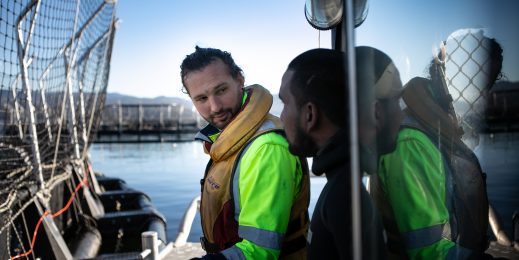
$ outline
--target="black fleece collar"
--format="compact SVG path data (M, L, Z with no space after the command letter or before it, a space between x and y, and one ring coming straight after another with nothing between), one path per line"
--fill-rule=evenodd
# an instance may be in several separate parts
M326 172L328 178L330 174L334 174L338 172L344 172L342 171L334 171L335 169L349 164L349 152L347 143L348 137L345 130L340 130L331 138L326 146L314 157L312 167L312 172L316 175L321 175Z

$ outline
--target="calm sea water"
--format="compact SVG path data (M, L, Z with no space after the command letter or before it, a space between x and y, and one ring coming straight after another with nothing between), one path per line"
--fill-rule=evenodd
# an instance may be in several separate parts
M512 218L515 211L519 215L519 133L500 133L481 136L479 145L474 151L479 159L482 169L487 175L487 189L489 201L494 207L502 218L503 226L506 233L512 240L514 235L513 231Z
M182 143L151 143L129 144L93 144L90 150L90 154L95 170L110 176L124 179L131 188L140 190L148 194L159 211L163 213L167 219L167 232L168 240L175 240L178 230L179 222L189 204L200 192L199 182L209 157L203 151L200 142L184 142ZM512 224L512 215L514 211L519 210L519 133L512 134L484 135L475 151L479 159L483 169L487 174L487 188L490 201L501 216L506 233L513 239ZM311 193L310 216L319 194L327 179L320 177L313 177L311 181ZM201 234L200 219L197 214L188 241L198 241Z
M108 176L124 179L130 187L144 192L150 196L154 205L167 218L167 240L174 241L177 235L180 221L186 209L194 198L200 194L200 186L199 182L202 177L209 157L203 151L201 143L197 142L182 142L180 143L166 143L102 144L93 144L90 150L90 156L95 171L101 172ZM310 216L318 197L326 181L324 177L311 177L311 193ZM197 214L187 241L198 241L202 233L199 215Z

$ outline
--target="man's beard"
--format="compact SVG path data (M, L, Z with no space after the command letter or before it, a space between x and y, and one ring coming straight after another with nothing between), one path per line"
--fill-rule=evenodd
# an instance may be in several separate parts
M386 154L393 152L395 150L397 143L398 130L394 131L393 132L391 126L387 121L386 123L381 129L377 135L377 150L376 152L378 156L379 157ZM392 135L393 133L397 135L393 136Z
M209 118L203 118L212 125L221 130L223 130L236 116L240 111L241 107L241 102L240 102L233 108L222 109L222 110L216 113L209 114ZM215 122L214 117L219 114L221 114L222 113L227 113L230 115L225 122Z
M234 112L234 114L232 109L224 109L216 113L211 113L213 114L209 115L209 118L203 118L212 125L219 129L222 129L226 127L232 120L236 114L236 112ZM214 118L219 114L220 114L223 113L229 114L229 117L223 122L216 122L216 120Z
M298 156L309 157L313 157L317 152L317 147L310 137L298 126L297 125L293 144L289 142L289 151L293 154Z

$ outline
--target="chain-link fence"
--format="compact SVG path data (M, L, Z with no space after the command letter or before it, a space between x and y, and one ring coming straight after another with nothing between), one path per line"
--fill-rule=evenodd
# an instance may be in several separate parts
M502 50L496 41L484 35L484 31L480 29L461 29L451 34L446 41L446 54L447 52L445 73L449 90L453 100L453 104L460 124L464 131L463 140L472 148L477 145L480 133L486 129L485 125L489 91L500 75L500 71L502 60Z

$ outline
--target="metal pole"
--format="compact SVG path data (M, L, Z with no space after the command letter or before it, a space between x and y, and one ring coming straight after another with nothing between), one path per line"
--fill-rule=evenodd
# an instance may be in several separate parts
M69 49L70 56L68 62L65 54L67 86L69 98L70 109L71 113L70 115L71 119L72 141L74 145L74 155L76 159L80 159L81 157L79 146L79 140L78 136L76 120L75 116L73 91L72 86L72 75L71 71L74 65L82 36L83 32L91 25L94 20L100 13L107 3L103 1L93 15L89 19L71 39L68 45ZM76 15L74 23L74 31L76 31L78 21L79 17L80 5L81 1L79 0L77 2ZM75 39L78 39L78 42L76 46L74 44ZM82 136L85 141L86 137Z
M45 88L44 84L43 79L46 75L47 74L43 74L41 78L40 76L39 84L40 92L43 108L44 115L45 119L45 124L48 132L49 138L49 142L51 142L52 138L52 133L50 123L50 119L48 111L48 108L46 100L45 92Z
M121 134L123 130L122 127L122 105L120 101L119 101L117 105L116 105L118 117L118 129L119 135Z
M172 105L170 105L172 104L168 105L167 110L167 115L166 119L168 123L168 128L172 126L173 125L171 121L171 115Z
M51 179L54 175L54 173L56 168L56 164L61 138L61 134L63 125L63 121L65 117L66 113L66 108L67 96L68 88L65 88L65 92L61 98L62 98L62 100L60 112L60 117L58 123L58 127L57 134L55 142L53 161L52 165L54 165L52 168L51 175Z
M353 259L358 260L362 259L361 212L360 196L361 180L360 173L358 126L357 94L356 85L356 71L355 48L354 22L353 5L353 0L346 0L343 7L344 39L343 44L346 61L345 68L347 77L349 113L350 136L349 139L350 144L351 166L350 170L351 174L351 183L352 235L352 247Z
M101 93L101 102L100 106L104 105L108 83L109 74L110 68L110 62L115 34L118 24L118 19L116 19L116 14L115 9L112 15L112 26L111 24L108 40L106 51L105 50L103 61L103 72L101 75L102 77L100 85L104 85L103 89L102 89L97 93ZM96 119L96 123L99 123L100 116ZM91 126L93 122L93 116L91 119ZM114 0L111 4L117 4ZM120 139L120 131L118 137ZM90 127L89 130L90 132Z
M65 60L66 68L66 87L68 91L68 95L70 111L70 120L72 136L72 142L74 146L74 158L79 160L80 156L78 138L77 127L75 115L75 109L72 85L72 75L71 71L73 66L72 65L74 61L75 55L74 42L76 34L71 39L70 47L68 51L70 54L69 60L67 60L67 55L64 56ZM74 23L74 31L76 31L77 24L79 15L80 5L80 1L78 0L77 2L76 15ZM80 37L82 35L77 35Z
M23 139L24 135L24 133L21 120L20 109L18 102L17 94L16 90L16 86L20 77L20 75L18 75L18 76L15 80L11 86L12 94L14 102L14 111L16 119L16 123L18 127L18 130L20 139Z
M24 13L20 17L17 24L18 34L18 54L21 70L21 77L23 85L26 91L26 97L30 128L29 128L31 139L34 167L33 171L37 174L39 181L40 189L44 189L45 186L43 176L40 156L38 140L35 117L35 109L32 103L32 92L29 81L28 74L28 62L26 62L26 58L35 24L40 6L40 1L34 0L29 4ZM27 38L27 40L24 47L23 38L22 23L26 16L33 8L34 6L35 8Z
M86 116L84 96L84 90L83 92L84 85L83 83L85 79L85 75L88 67L88 62L92 55L92 50L96 49L103 41L103 40L107 38L111 30L112 29L108 29L102 36L97 39L91 47L87 50L85 55L78 60L78 64L84 62L83 71L79 83L79 91L80 121L80 125L82 129L81 137L82 137L84 147L80 157L83 158L86 152L88 146L91 123L92 120L89 121L88 129L87 130ZM95 109L95 100L92 106L91 117L93 116ZM93 82L95 87L96 81Z
M180 247L186 245L189 234L192 227L193 222L200 204L200 195L192 199L191 203L184 213L184 214L179 224L179 226L177 236L174 242L175 247Z
M84 97L83 86L84 74L83 76L79 81L79 105L80 113L79 124L81 128L81 137L83 142L83 146L86 147L88 142L86 130L85 115L85 106ZM84 71L88 68L87 67L85 62Z
M84 62L84 66L80 81L80 107L81 111L80 123L82 127L83 131L82 132L82 136L84 144L82 155L84 157L88 145L92 120L89 120L88 126L87 128L87 123L84 96L84 81L86 77L85 75L88 67L89 61L92 55L92 50L96 49L100 44L109 34L110 30L109 30L102 35L102 36L98 38L93 46L88 49L86 56L86 59L84 55L78 62ZM90 114L91 118L93 117L95 110L95 99L92 105L92 109ZM94 79L93 85L94 89L97 81L97 76L95 81ZM103 65L99 65L100 62L97 63L98 68ZM91 94L95 93L93 90Z
M160 105L162 106L159 106L159 124L162 132L163 129L164 131L164 126L163 113L163 109L161 109L165 106L164 105Z
M45 121L49 136L50 141L52 138L52 133L50 125L50 119L48 111L48 108L45 95L44 79L46 78L51 68L53 67L54 63L74 41L71 40L60 49L57 54L50 63L47 67L42 74L42 75L39 80L40 88L42 99L43 108L45 117ZM94 14L87 24L87 25L90 24L94 17L98 16L97 15L105 4L103 3L96 13ZM77 37L81 36L81 35L83 31L87 27L83 27L81 31L76 34ZM107 32L106 34L101 37L102 38L106 37ZM96 45L99 43L97 42L94 44ZM101 42L101 39L97 40ZM90 49L89 51L89 57L90 55Z
M184 106L185 105L181 104L180 105L178 117L177 130L181 130L182 129L183 121L182 117L184 113Z
M151 252L150 256L145 259L151 259L155 260L159 258L159 245L157 232L153 231L146 231L141 234L142 244L142 250L150 250Z
M143 109L142 104L139 104L138 107L138 130L140 135L140 131L142 131L143 125Z

